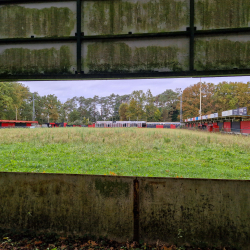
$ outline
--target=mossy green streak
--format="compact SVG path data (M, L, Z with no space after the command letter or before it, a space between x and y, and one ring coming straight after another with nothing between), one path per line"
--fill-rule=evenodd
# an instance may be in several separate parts
M202 29L221 28L230 28L249 27L250 21L250 0L196 0L195 3L195 25L202 26Z
M84 16L88 15L90 20L84 20L87 30L86 34L100 34L98 35L127 33L128 31L132 31L136 33L153 32L164 32L184 29L182 28L188 25L189 21L188 12L188 1L159 0L141 1L119 1L97 1L93 3L85 2L84 5Z
M20 75L25 74L55 74L70 73L70 68L72 64L71 54L69 46L60 46L62 47L58 50L52 47L53 48L48 49L32 50L24 48L14 48L6 49L0 56L0 75L11 74L13 75L18 74Z
M123 195L126 197L128 197L129 193L129 184L125 182L119 181L111 181L100 179L96 179L95 182L95 188L100 191L101 194L106 197L118 197L122 195Z
M88 45L88 50L86 63L88 68L91 73L118 72L149 72L160 69L166 69L172 71L181 71L184 66L180 63L178 59L178 55L181 50L176 46L169 46L163 47L159 46L135 47L131 47L125 43L119 42L121 43L102 42L104 43L96 43Z
M69 36L74 28L76 22L74 13L68 8L61 8L53 7L41 9L36 9L26 8L21 6L15 5L7 5L0 8L0 36L10 38L28 37L32 35L39 36L51 37L64 36Z
M250 43L248 40L247 42L233 41L226 39L215 39L207 40L197 39L195 42L195 70L231 70L235 68L242 69L250 69Z

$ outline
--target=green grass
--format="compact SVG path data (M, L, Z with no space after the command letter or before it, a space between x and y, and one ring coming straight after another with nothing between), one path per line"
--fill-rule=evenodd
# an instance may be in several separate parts
M215 134L204 132L184 130L157 129L118 128L108 129L86 128L56 128L54 129L5 129L0 130L0 171L18 172L63 173L108 175L139 176L201 178L244 179L250 179L250 137Z

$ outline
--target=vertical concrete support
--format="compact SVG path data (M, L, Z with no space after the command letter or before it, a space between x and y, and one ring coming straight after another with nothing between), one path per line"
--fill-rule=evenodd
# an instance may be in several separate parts
M0 227L5 228L26 229L30 229L38 231L44 230L53 232L84 235L107 236L111 239L121 241L133 241L133 178L119 177L73 175L55 174L9 173L0 173Z
M224 246L236 247L238 249L249 249L249 243L250 228L249 224L250 216L250 181L234 181L220 180L198 179L139 178L138 178L140 187L140 200L139 204L140 208L140 239L146 242L155 242L157 239L163 242L184 244L185 242L193 245Z

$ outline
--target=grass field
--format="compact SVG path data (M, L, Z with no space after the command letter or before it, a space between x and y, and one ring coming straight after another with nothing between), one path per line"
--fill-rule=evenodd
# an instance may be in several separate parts
M117 128L109 129L85 128L63 128L47 129L43 129L4 129L0 130L0 171L25 172L87 174L137 176L169 177L188 178L212 178L235 179L250 179L250 137L215 134L204 132L184 130L158 129Z

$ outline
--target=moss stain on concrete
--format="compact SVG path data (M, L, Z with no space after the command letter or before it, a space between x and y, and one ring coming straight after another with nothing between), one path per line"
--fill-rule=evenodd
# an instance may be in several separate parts
M135 33L148 32L163 32L175 30L179 30L184 26L188 26L189 20L188 13L189 5L188 1L160 0L151 0L147 2L144 1L140 2L119 1L97 1L93 3L86 3L83 11L88 12L89 20L85 21L90 32L101 35L126 33L131 30Z
M202 29L221 28L231 28L244 27L248 27L250 23L250 0L196 0L195 3L195 25L202 26Z
M129 183L116 180L117 181L110 181L106 180L96 179L95 182L95 187L100 193L102 195L106 198L113 197L118 197L122 195L126 197L129 197L129 193L130 189L129 187Z
M12 74L10 75L39 74L57 74L70 73L70 67L72 66L72 62L70 48L67 46L60 46L62 47L58 50L54 48L46 49L33 50L22 48L14 48L6 49L0 56L0 74L3 75Z
M171 71L181 71L183 66L179 60L178 55L181 51L178 47L174 46L168 46L164 47L158 46L151 46L136 48L138 47L133 48L125 43L117 43L106 42L102 43L96 43L88 45L87 54L86 64L89 69L89 73L105 73L110 72L114 73L125 72L150 72L154 71L158 69L167 69Z
M16 5L7 5L0 8L0 36L11 38L25 37L29 37L30 35L50 37L65 36L69 36L74 28L76 22L74 13L68 8L61 8L53 7L41 9L31 9Z
M242 69L250 69L250 41L245 42L233 41L227 39L223 39L219 40L220 39L202 40L195 40L195 70L220 70L224 69L230 70L235 68Z

